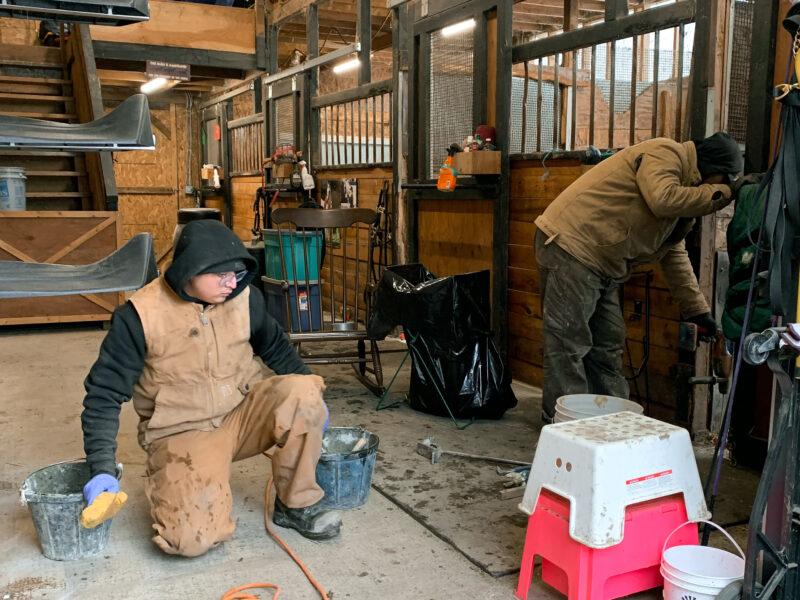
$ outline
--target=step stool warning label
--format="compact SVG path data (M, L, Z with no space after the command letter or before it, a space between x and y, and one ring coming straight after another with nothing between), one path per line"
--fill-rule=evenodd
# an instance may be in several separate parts
M638 493L643 491L657 489L665 487L671 484L673 480L673 470L669 470L663 471L628 480L626 480L626 489L628 493Z

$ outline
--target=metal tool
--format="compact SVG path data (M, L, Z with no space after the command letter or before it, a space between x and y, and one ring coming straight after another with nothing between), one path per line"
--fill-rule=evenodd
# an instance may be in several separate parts
M442 455L445 454L466 458L482 460L493 462L526 466L530 466L531 462L526 462L509 459L501 458L444 450L438 446L433 442L433 438L427 438L418 443L417 448L417 453L426 458L430 458L432 464L438 463Z
M692 385L704 384L717 385L721 394L728 394L733 367L733 357L727 349L726 341L723 332L716 332L712 335L707 331L690 322L681 322L679 328L679 349L694 352L701 341L712 339L712 374L708 376L689 377L688 383Z

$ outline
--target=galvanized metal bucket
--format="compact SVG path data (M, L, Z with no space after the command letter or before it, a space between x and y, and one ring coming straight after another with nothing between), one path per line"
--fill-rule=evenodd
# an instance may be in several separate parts
M20 490L21 502L28 507L45 556L53 560L78 560L95 555L102 551L108 543L111 529L111 518L93 529L86 529L79 524L79 518L86 505L82 491L83 487L90 478L89 465L82 458L53 464L33 472L25 481ZM123 465L117 464L117 479L121 477Z

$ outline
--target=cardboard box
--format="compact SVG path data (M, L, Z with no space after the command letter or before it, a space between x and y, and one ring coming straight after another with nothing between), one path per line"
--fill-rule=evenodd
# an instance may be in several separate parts
M462 152L456 153L453 158L453 165L459 175L496 174L501 174L501 151L477 150L478 151Z
M214 176L214 169L210 167L201 167L201 178L205 180L213 180ZM221 167L217 169L219 174L219 179L224 179L223 169Z

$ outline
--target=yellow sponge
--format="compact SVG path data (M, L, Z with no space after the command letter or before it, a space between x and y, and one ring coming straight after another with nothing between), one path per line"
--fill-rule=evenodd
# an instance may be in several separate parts
M107 492L102 492L93 502L82 511L79 521L84 528L90 529L99 525L108 519L112 518L120 510L127 500L127 494L124 492L113 493Z

